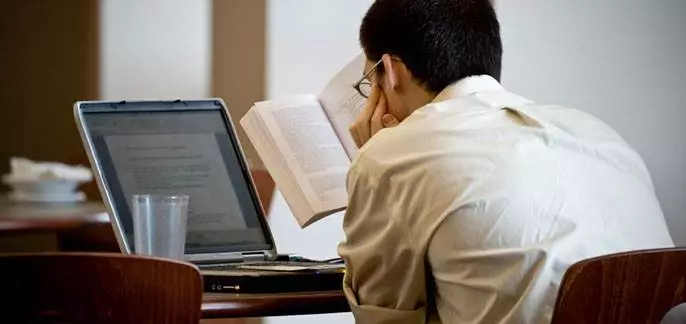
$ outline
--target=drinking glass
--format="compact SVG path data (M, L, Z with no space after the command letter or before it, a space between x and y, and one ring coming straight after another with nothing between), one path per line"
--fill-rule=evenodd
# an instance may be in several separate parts
M183 259L186 237L188 202L190 197L183 195L175 195L171 196L143 194L133 195L132 202L132 215L134 223L134 239L135 243L134 254L148 255L180 260Z

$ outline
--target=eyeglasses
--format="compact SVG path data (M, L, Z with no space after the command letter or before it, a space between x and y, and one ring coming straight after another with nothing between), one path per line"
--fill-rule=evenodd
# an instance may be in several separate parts
M372 82L368 78L371 73L376 70L378 66L383 62L380 60L374 64L371 69L364 74L361 79L356 82L353 87L362 97L367 98L371 95L372 89Z

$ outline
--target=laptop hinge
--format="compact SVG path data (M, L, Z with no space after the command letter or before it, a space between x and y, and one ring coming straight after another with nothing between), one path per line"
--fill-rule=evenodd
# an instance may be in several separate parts
M242 254L241 258L243 262L250 261L262 261L266 260L265 254L261 253L242 253Z

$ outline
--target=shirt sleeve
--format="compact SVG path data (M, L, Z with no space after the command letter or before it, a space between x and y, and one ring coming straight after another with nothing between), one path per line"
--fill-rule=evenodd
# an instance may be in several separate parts
M413 249L412 239L407 236L409 231L393 217L398 207L391 203L393 198L388 185L371 179L359 167L350 170L348 181L349 202L343 226L347 240L339 245L339 253L346 263L346 272L344 282L344 290L357 323L426 323L426 284L424 254Z

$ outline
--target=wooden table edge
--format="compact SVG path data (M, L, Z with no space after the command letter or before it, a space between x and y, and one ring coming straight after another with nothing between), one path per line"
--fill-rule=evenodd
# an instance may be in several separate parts
M342 290L331 291L277 294L270 295L264 294L247 294L203 294L202 313L202 319L232 318L267 317L276 316L305 315L350 312L350 307Z
M71 230L77 229L89 226L103 226L112 227L106 212L85 216L78 216L54 218L0 218L0 233L5 235L17 233L38 232L44 232L48 231L55 232Z

